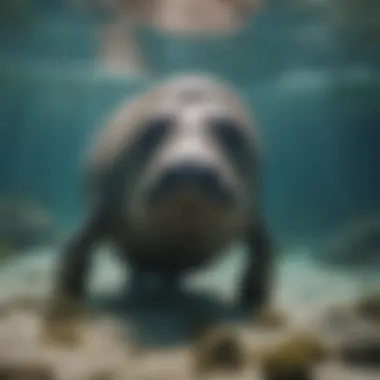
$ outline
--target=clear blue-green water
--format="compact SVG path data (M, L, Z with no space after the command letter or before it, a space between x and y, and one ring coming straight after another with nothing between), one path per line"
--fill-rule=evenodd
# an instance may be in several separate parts
M262 183L264 213L272 232L285 256L281 261L281 302L289 306L300 300L313 300L332 296L338 299L355 295L363 286L363 273L355 270L335 272L318 264L318 251L323 252L328 241L343 226L369 217L380 218L380 73L376 66L379 55L374 50L358 62L350 62L336 37L322 19L291 20L274 11L253 17L250 25L236 36L222 38L197 40L159 34L148 29L141 29L137 34L145 60L150 65L149 76L110 76L96 61L95 21L61 9L40 8L30 13L26 21L4 23L0 35L0 193L5 198L16 194L45 206L53 217L54 227L59 235L77 223L83 206L81 195L80 159L87 140L122 99L131 98L165 75L190 70L200 70L217 74L233 83L252 108L258 121L265 154ZM30 277L25 271L45 271L40 279L44 279L59 248L56 244L49 248L26 247L0 270L2 289L27 289ZM205 286L219 294L227 294L233 290L234 278L233 273L241 264L237 249L224 264L213 269L204 281L195 279L195 286ZM100 265L100 275L106 283L117 279L117 267L109 270L107 265ZM310 23L315 26L317 39L312 43L302 38L302 27ZM377 270L369 263L373 273L366 283L370 283L380 270L378 246L375 255Z

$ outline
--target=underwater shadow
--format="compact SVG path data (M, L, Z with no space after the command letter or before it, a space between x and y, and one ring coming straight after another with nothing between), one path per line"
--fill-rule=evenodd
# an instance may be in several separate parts
M132 289L126 294L113 297L99 296L90 301L98 309L117 315L124 322L128 328L132 326L134 338L139 343L153 347L176 346L186 343L201 329L214 324L241 320L245 318L244 313L235 305L219 299L213 294L181 288L176 288L169 291L158 290Z

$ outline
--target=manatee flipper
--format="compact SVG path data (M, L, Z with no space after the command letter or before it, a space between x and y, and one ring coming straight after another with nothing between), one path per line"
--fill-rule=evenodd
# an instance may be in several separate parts
M85 288L85 284L89 274L94 245L106 236L113 217L119 208L124 188L123 183L126 177L127 170L122 171L123 167L127 169L128 155L126 151L119 156L117 161L111 166L111 170L98 179L100 189L97 204L93 205L87 218L66 244L63 250L60 262L59 263L54 292L56 297L68 297L71 299L79 299L84 296Z
M65 245L58 265L58 269L54 291L56 296L61 296L68 297L72 299L78 299L84 297L85 285L91 265L92 252L95 244L106 235L106 227L109 220L108 210L104 205L99 205L94 207L92 212Z
M246 310L259 310L267 306L270 299L270 294L272 289L273 263L272 245L266 229L263 223L254 223L248 231L247 241L248 251L248 260L239 289L239 298L240 306Z

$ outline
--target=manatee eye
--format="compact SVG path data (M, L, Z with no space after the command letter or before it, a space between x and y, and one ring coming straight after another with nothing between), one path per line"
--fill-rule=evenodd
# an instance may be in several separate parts
M241 128L236 120L225 118L219 118L217 119L213 119L211 123L212 132L217 139L220 145L230 157L230 158L240 172L245 174L250 171L251 163L251 151L245 135L242 128Z
M247 147L245 135L244 134L239 127L238 122L232 119L223 118L214 119L211 123L211 127L214 134L217 138L220 144L231 153L235 155L239 153L243 153L242 150L245 151Z
M136 148L139 152L144 153L149 153L153 149L158 146L161 141L167 136L170 131L173 124L173 119L168 116L161 116L156 118L147 120L141 128L141 130L136 142Z

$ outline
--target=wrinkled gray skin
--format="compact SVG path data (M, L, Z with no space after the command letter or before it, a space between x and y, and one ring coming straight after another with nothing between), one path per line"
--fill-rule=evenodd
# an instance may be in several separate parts
M230 245L238 241L246 242L248 260L238 288L237 302L241 307L250 309L264 307L269 300L272 273L271 269L272 260L269 240L259 212L257 135L254 124L245 107L232 89L207 76L190 75L172 79L156 86L148 92L122 106L93 142L86 161L87 186L89 203L87 218L65 246L59 267L55 291L57 296L83 297L94 245L103 240L111 241L118 248L120 257L139 275L151 274L158 275L165 282L174 285L181 275L209 263ZM203 167L211 167L234 196L235 201L229 208L206 194L187 187L151 205L145 195L159 183L160 176L175 165L191 161ZM244 161L239 161L241 149L235 154L227 154L210 131L210 122L214 117L233 121L234 131L242 135L245 148ZM145 124L149 124L158 115L171 115L171 133L156 137L154 141L138 139L139 133L143 133ZM189 209L198 210L190 217L181 212L187 201L192 203Z

